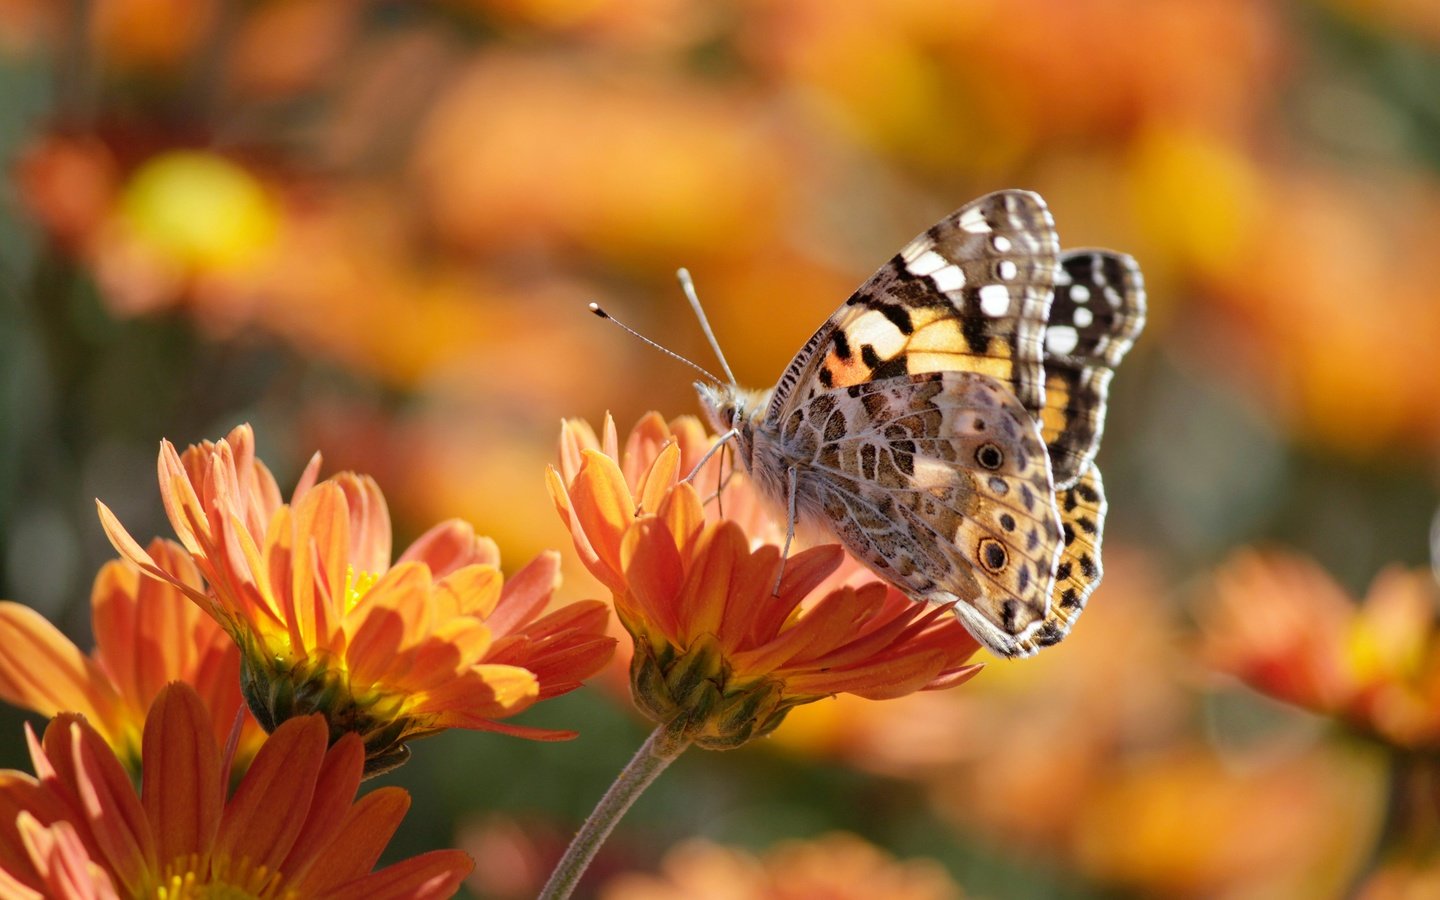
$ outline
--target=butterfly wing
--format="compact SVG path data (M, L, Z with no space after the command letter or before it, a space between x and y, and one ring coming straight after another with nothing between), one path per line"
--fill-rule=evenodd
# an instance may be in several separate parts
M1021 653L1032 653L1041 648L1057 643L1067 635L1103 576L1101 549L1104 522L1107 506L1099 470L1092 461L1071 486L1057 493L1062 532L1062 548L1056 569L1048 612L1044 623L1021 647Z
M1145 315L1145 291L1140 271L1132 257L1103 250L1077 250L1064 253L1044 340L1045 406L1041 416L1042 432L1049 449L1057 489L1073 486L1095 457L1103 430L1108 388L1113 373L1143 328Z
M1009 190L988 194L959 209L910 242L845 302L801 349L779 379L765 416L771 424L780 422L793 407L827 390L915 373L968 370L990 376L1008 388L1034 417L1044 408L1043 338L1058 264L1059 246L1052 218L1042 199L1032 192Z
M1053 492L1049 458L1034 420L1002 382L982 373L947 371L890 377L821 392L793 410L778 433L756 432L756 464L772 469L798 464L796 494L801 518L822 523L862 562L917 600L956 604L956 613L974 636L1000 655L1024 655L1024 642L1044 624L1061 540L1061 526Z

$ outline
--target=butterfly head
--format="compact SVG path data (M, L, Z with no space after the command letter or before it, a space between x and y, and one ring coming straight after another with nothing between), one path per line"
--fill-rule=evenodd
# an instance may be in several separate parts
M710 382L696 382L695 387L706 416L713 428L722 435L734 433L742 455L748 459L754 432L754 420L764 412L768 392L747 391L735 386Z
M723 434L737 428L745 416L745 397L743 392L733 386L697 381L695 387L703 409L712 427L718 432Z

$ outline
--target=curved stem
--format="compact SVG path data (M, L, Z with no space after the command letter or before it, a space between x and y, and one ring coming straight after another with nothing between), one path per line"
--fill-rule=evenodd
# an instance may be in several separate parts
M689 740L672 736L663 724L652 732L601 799L572 841L537 900L563 900L571 895L588 865L620 819L640 795L689 744Z
M1348 896L1358 894L1361 887L1387 862L1423 855L1430 848L1434 847L1440 831L1440 776L1434 760L1407 750L1391 749L1387 755L1386 790L1383 815L1377 835L1367 858L1356 873Z

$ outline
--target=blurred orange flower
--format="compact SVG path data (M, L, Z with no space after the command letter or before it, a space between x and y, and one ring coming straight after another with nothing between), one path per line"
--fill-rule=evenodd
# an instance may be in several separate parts
M407 759L406 741L456 726L549 740L573 737L571 732L536 729L498 723L539 701L572 690L609 660L614 641L603 634L609 611L598 601L575 603L544 615L558 580L558 556L542 554L504 583L495 546L458 520L444 521L419 538L392 566L390 522L383 495L372 479L346 472L317 484L318 454L303 473L290 504L282 503L273 475L256 457L251 429L240 425L225 440L193 446L182 456L166 441L160 452L161 493L172 524L211 588L208 593L195 589L141 549L102 503L100 517L113 544L147 574L170 582L211 612L242 650L242 679L248 704L268 731L293 716L323 711L335 735L352 730L366 738L368 770L378 773Z
M732 473L719 499L737 518L707 518L706 507L693 483L680 480L685 461L707 437L691 419L670 426L653 414L636 426L622 455L610 420L598 448L594 432L580 423L567 423L562 432L561 469L548 472L551 495L585 565L612 592L618 618L636 643L630 671L633 698L648 716L702 747L724 750L774 730L792 708L842 691L877 700L957 685L975 675L980 666L965 664L978 646L947 610L918 604L893 588L874 580L820 590L846 560L838 545L819 546L792 555L782 566L780 546L764 539L782 526L755 517L764 513L741 475ZM707 471L693 481L707 484Z
M1072 835L1078 867L1092 878L1148 896L1227 898L1254 897L1340 897L1380 818L1380 782L1375 767L1360 759L1315 747L1305 752L1271 752L1268 759L1226 760L1196 742L1134 759L1107 773L1082 811Z
M1318 565L1302 557L1276 552L1242 551L1215 572L1215 600L1207 609L1203 652L1212 666L1277 699L1332 717L1393 746L1434 751L1440 744L1440 594L1431 571L1392 568L1380 573L1359 605Z
M172 585L146 578L132 562L120 560L105 563L96 578L91 599L95 651L88 657L37 611L18 603L0 602L0 699L50 717L65 711L84 715L133 775L139 773L141 733L149 707L165 684L181 680L196 690L211 713L217 742L225 742L242 707L239 650L220 627ZM146 550L149 556L193 590L204 590L200 575L184 550L172 542L155 539ZM235 757L240 769L248 765L265 734L248 714L243 721Z
M234 794L226 801L226 770L204 702L185 684L171 684L160 692L145 722L142 753L143 787L139 795L103 737L80 715L67 713L53 719L40 742L28 733L35 776L14 770L0 771L0 894L19 897L219 896L432 898L450 896L473 865L467 855L455 850L434 851L370 872L409 807L409 795L401 788L379 788L354 801L366 758L360 738L348 734L327 751L327 727L320 715L291 719L268 737Z
M700 840L683 842L667 852L658 875L631 873L614 878L600 891L601 900L800 900L811 897L829 900L866 900L883 897L898 900L957 900L963 893L938 863L922 859L900 860L852 834L833 833L809 840L783 843L760 858L740 850Z

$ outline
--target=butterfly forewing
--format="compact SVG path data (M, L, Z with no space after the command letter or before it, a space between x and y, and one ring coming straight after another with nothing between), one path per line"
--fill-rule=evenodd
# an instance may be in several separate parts
M771 399L768 420L778 423L792 407L824 390L914 373L956 370L987 374L1007 386L1033 416L1044 407L1043 339L1053 285L1058 271L1059 245L1051 215L1039 195L1022 191L1000 191L975 200L915 238L873 276L811 338L783 374Z
M1044 340L1045 409L1041 419L1044 437L1049 447L1056 486L1062 489L1071 485L1093 459L1102 436L1109 383L1114 371L1144 326L1145 296L1141 273L1131 257L1107 251L1081 250L1064 253Z

